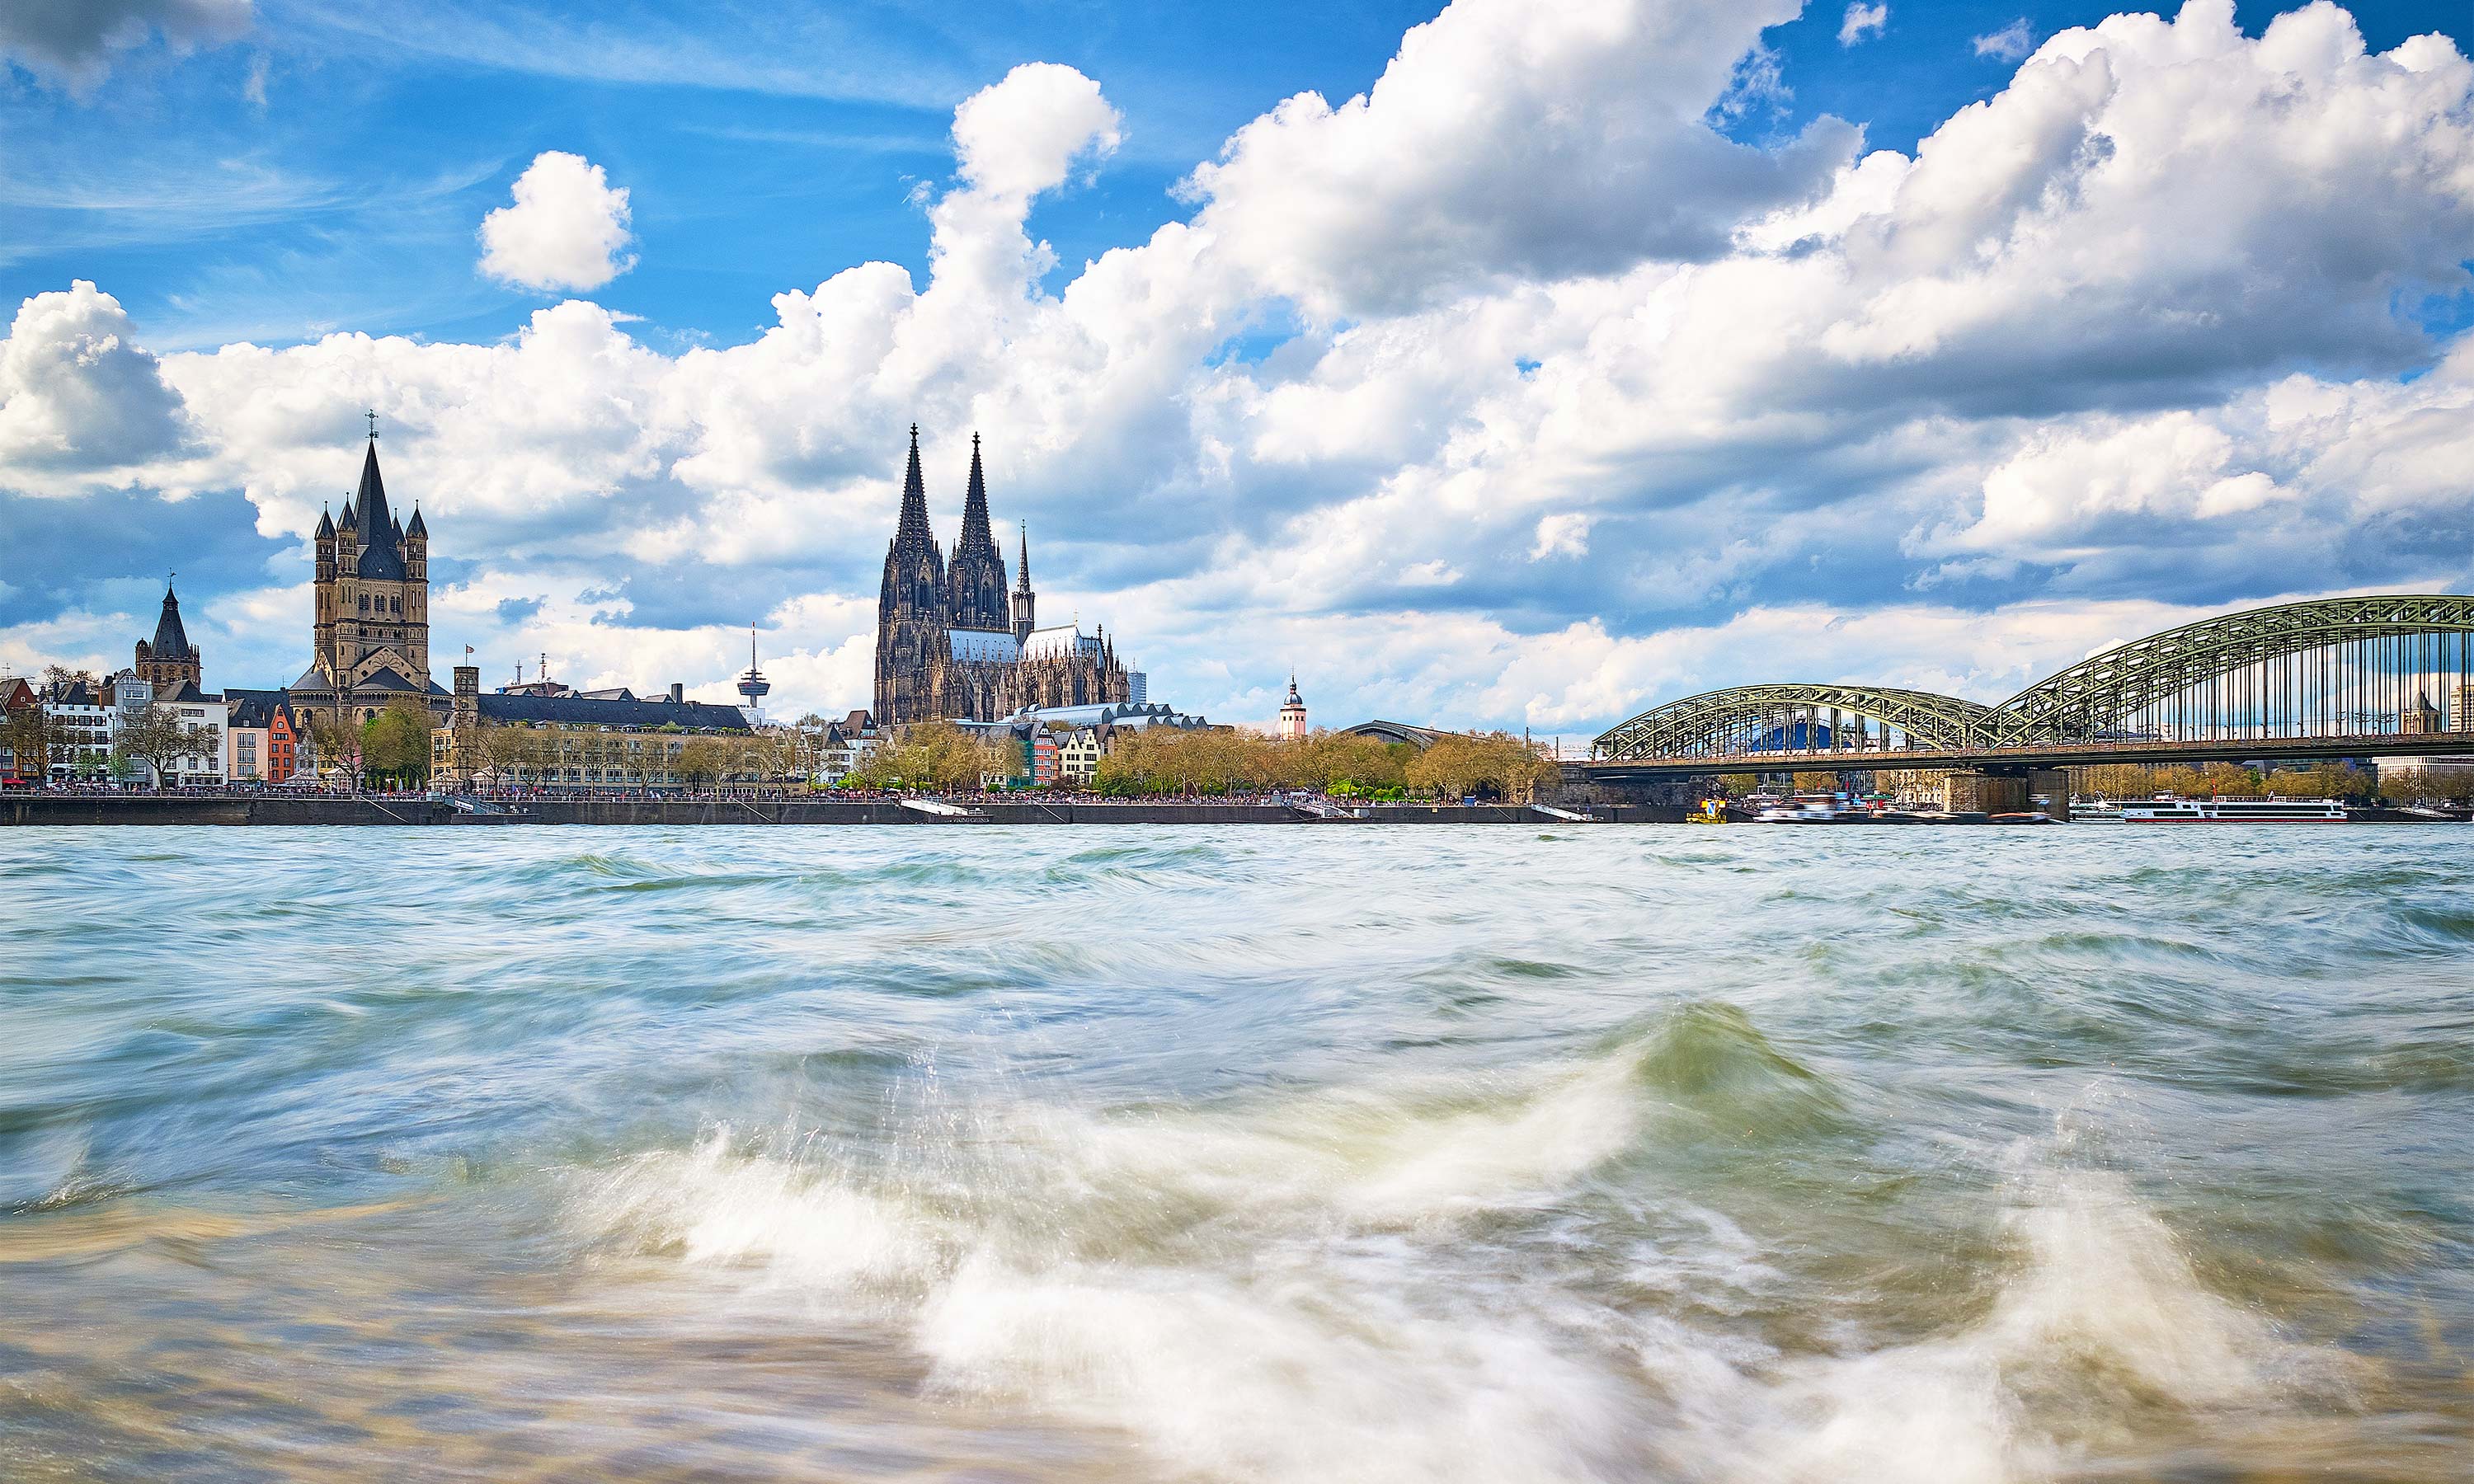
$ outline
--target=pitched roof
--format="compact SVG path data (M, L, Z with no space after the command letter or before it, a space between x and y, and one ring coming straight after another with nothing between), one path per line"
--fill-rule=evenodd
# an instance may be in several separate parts
M542 696L486 693L476 697L479 716L492 721L580 726L632 727L650 730L672 724L686 730L745 731L751 730L744 714L736 706L695 702L658 700L601 700L576 696Z
M364 466L351 513L351 523L356 527L364 543L356 569L358 577L384 580L403 580L406 571L396 544L401 534L389 511L374 438L367 446Z
M190 646L181 618L177 597L168 583L157 629L150 646L150 658L156 661L197 658L196 651Z
M228 688L226 698L231 708L230 723L232 728L262 729L271 725L275 716L279 713L291 722L288 691L280 689L249 689Z

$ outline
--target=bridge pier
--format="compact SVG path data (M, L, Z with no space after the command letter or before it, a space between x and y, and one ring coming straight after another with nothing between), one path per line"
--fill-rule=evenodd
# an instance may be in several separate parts
M1952 812L2020 813L2040 809L2059 822L2069 820L2070 784L2066 770L1997 765L1980 769L1953 771L1944 778L1944 807Z
M2028 790L2031 806L2041 809L2055 821L2067 822L2071 819L2070 804L2072 792L2069 772L2061 769L2033 769L2028 774Z
M1953 813L2011 813L2026 811L2029 790L2025 771L1960 770L1948 773L1943 779L1944 808Z

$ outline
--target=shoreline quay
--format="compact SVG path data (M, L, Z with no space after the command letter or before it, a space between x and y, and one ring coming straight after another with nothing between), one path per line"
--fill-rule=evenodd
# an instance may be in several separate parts
M981 802L971 806L982 819L941 819L885 801L573 799L530 802L521 815L464 812L446 801L422 798L0 794L0 826L516 826L552 825L846 825L966 826L974 825L1360 825L1420 824L1567 826L1573 824L1522 805L1371 804L1366 818L1323 819L1283 804L1167 802ZM1686 812L1679 805L1596 805L1590 810L1598 823L1679 823Z

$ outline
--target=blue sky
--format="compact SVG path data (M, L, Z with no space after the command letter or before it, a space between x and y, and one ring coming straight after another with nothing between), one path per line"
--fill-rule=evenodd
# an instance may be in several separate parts
M1045 602L1116 628L1170 700L1234 720L1267 720L1293 664L1323 721L1374 713L1584 734L1666 694L1766 674L1867 675L1984 693L2186 610L2351 586L2462 585L2469 562L2462 385L2474 207L2462 68L2474 22L2464 4L2209 7L2129 25L2102 6L1575 4L1548 17L1512 6L511 6L127 0L66 8L0 1L0 289L19 309L0 391L0 664L121 661L174 564L216 683L270 684L306 662L305 528L357 467L349 413L378 403L393 489L430 511L444 586L436 654L475 646L493 676L546 649L563 675L722 691L747 622L759 623L788 701L829 711L863 702L867 624L906 422L929 427L932 496L950 532L969 428L989 434L999 519L1029 518ZM518 247L485 257L483 222L519 206L520 180L542 187Z

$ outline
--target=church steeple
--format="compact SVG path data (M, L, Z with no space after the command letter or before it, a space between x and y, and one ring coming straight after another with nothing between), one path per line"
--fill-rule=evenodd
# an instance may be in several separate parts
M183 684L202 682L202 657L186 635L171 579L167 575L167 585L152 641L140 640L134 645L134 671L167 697L180 691Z
M1035 595L1031 586L1029 566L1027 526L1025 521L1021 526L1020 557L1017 579L1011 597L1011 617L1012 629L1018 643L1026 641L1035 625Z
M955 628L1002 631L1007 627L1006 577L1002 556L993 541L978 436L975 432L961 531L954 551L949 572L951 618Z
M350 517L364 545L355 574L363 578L400 582L405 575L400 546L401 531L388 508L386 493L377 459L375 431L366 448L364 464Z
M910 427L910 443L898 526L894 542L897 546L906 540L925 539L933 544L934 537L927 511L918 443L918 426L914 422Z

